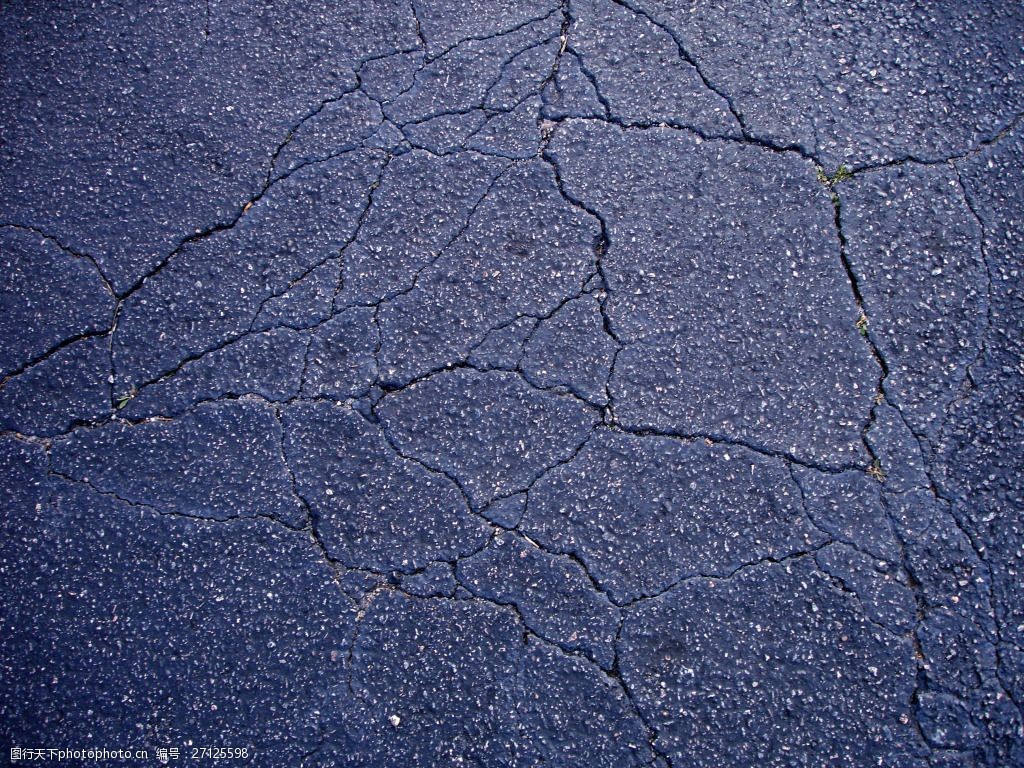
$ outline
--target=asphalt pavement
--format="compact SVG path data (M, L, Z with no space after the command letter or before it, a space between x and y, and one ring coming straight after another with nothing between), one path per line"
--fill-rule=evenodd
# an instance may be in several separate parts
M370 0L366 2L10 2L0 8L0 747L12 764L550 768L1011 768L1024 763L1024 4L1004 1Z

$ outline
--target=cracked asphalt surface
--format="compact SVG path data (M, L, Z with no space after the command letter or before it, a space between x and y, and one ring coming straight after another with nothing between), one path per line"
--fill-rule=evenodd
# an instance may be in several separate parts
M1 747L87 748L247 747L238 763L265 766L867 766L949 768L1024 766L1024 173L1024 6L1017 2L674 2L670 0L383 0L335 5L210 1L202 4L6 3L0 9L0 241Z

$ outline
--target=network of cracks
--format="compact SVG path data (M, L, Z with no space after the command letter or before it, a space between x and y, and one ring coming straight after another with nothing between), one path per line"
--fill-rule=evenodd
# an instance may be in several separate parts
M142 224L126 245L39 213L29 191L4 205L0 420L4 473L4 731L10 740L254 746L257 764L686 766L695 765L1011 765L1023 760L1024 608L1019 597L1021 480L1021 115L986 113L987 129L948 109L932 134L770 112L740 80L731 51L683 30L721 22L711 9L691 18L658 2L591 0L554 7L528 2L511 9L402 8L366 12L364 54L271 146L239 203L221 207L218 222L183 236L180 221ZM208 5L196 57L218 45L218 5Z

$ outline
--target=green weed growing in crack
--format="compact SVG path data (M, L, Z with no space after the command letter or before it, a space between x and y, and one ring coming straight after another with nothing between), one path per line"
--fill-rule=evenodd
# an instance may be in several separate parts
M862 309L856 321L855 325L859 333L866 338L868 337L868 318Z
M852 178L853 174L845 165L841 164L832 176L830 180L833 185L847 180Z
M886 478L886 474L879 460L876 457L866 471L867 475L879 482L884 482Z
M831 187L837 184L848 180L853 177L853 173L844 164L840 164L833 174L829 175L821 166L817 166L817 175L818 181L827 186Z
M121 410L127 406L128 404L137 394L136 388L133 385L130 390L116 398L116 409Z

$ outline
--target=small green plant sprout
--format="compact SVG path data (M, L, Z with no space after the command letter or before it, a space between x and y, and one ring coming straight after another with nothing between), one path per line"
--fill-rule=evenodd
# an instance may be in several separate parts
M852 178L853 174L844 164L840 164L831 178L831 183L836 184Z
M853 174L844 164L840 164L833 174L829 175L821 166L817 166L817 175L818 181L827 186L831 187L837 184L852 178Z
M136 388L133 386L129 391L121 395L116 398L116 406L117 410L121 410L136 396L137 392Z
M881 465L880 461L876 457L866 471L867 475L879 482L885 482L886 474Z
M862 309L855 324L858 331L865 339L868 335L868 318Z

